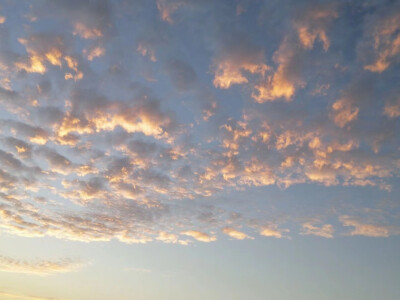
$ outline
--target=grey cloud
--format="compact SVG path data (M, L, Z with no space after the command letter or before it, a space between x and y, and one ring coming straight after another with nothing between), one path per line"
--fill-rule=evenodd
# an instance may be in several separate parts
M193 87L197 79L196 73L190 65L180 60L172 60L167 63L165 68L167 73L171 79L173 85L179 90L183 91L188 90Z

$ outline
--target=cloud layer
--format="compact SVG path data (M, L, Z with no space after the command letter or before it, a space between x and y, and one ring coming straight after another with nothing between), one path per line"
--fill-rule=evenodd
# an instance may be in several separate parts
M368 204L345 203L343 199L331 204L335 209L327 210L316 202L295 213L290 207L281 208L274 216L272 203L253 198L262 189L277 187L299 202L304 200L289 189L300 185L329 189L334 193L345 188L357 190L370 189L389 199L399 180L399 131L400 103L398 83L400 51L400 6L392 1L343 2L303 1L272 2L222 1L161 0L120 3L109 1L59 1L34 2L20 1L1 6L0 15L0 229L9 234L32 237L48 236L84 242L118 240L125 243L146 243L152 241L187 245L193 242L213 242L223 237L242 241L258 237L289 238L294 235L330 238L340 235L382 237L399 234L398 204L381 205L380 199L368 199ZM49 272L56 271L49 261L33 265L3 257L3 266L12 265L17 269L40 272L41 266ZM62 262L59 270L72 267L69 262Z

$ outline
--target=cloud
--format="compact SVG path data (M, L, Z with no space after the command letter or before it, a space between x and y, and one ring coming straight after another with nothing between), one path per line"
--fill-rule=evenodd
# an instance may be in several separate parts
M160 107L160 102L155 99L148 99L147 95L140 99L135 99L135 101L125 102L119 101L110 101L102 96L90 93L93 91L80 90L76 92L72 106L72 111L67 113L58 128L57 136L62 137L67 136L72 133L85 134L92 134L102 131L114 131L118 126L130 133L140 132L146 135L158 138L169 137L169 133L173 130L174 124L172 117L162 111Z
M285 232L289 232L289 229L278 229L278 226L276 225L267 225L269 226L264 226L260 228L260 235L267 237L283 238L285 236L283 235Z
M297 32L297 37L290 33L284 36L282 41L278 49L273 56L273 61L278 65L274 72L267 75L254 86L255 90L251 95L257 102L262 103L284 98L287 101L292 100L295 95L298 88L304 88L307 83L303 74L305 67L302 63L305 59L306 52L312 50L317 37L322 42L324 51L328 51L330 45L330 41L326 32L328 27L332 20L338 17L335 4L322 4L310 2L299 8L300 12L295 16L292 25ZM297 38L304 49L299 49Z
M60 36L42 35L31 35L26 39L21 37L18 41L23 45L24 45L28 54L28 58L21 61L15 63L15 65L18 69L23 70L29 73L37 73L44 74L47 69L46 64L48 63L54 66L62 67L62 61L63 53L65 49L63 40Z
M162 20L166 22L171 24L173 23L172 14L180 8L184 3L179 1L163 0L157 0L157 9L159 10L161 17Z
M238 33L233 33L223 37L219 43L221 44L218 56L216 58L213 66L214 74L214 78L213 83L216 88L227 89L234 85L248 83L249 81L246 74L254 74L263 76L269 68L264 62L265 58L262 49L251 42L245 35Z
M360 49L362 49L369 54L370 59L368 64L364 65L364 69L373 72L381 73L388 69L390 65L396 63L396 59L400 54L400 36L399 31L400 27L400 23L399 19L400 15L400 6L396 4L392 6L382 6L377 13L369 17L364 28L364 37L365 41L361 44Z
M73 35L78 35L83 38L86 39L95 39L103 36L103 33L97 28L91 28L84 24L79 22L77 22L73 24L74 28Z
M384 108L384 115L385 115L390 118L396 118L400 116L400 97L398 100L393 103L387 103Z
M5 21L0 27L0 106L2 113L0 123L0 229L9 234L30 237L50 237L85 242L116 240L127 244L157 242L186 245L200 241L211 242L223 234L233 239L250 239L258 234L269 237L282 238L297 234L322 236L328 238L346 233L368 233L368 225L375 226L378 233L392 235L397 231L396 211L384 209L377 221L368 219L368 204L380 202L370 197L358 207L347 202L329 210L324 207L334 200L321 201L298 208L298 202L276 202L272 199L261 199L260 189L274 185L284 197L293 198L297 190L294 185L305 185L309 190L329 191L333 200L342 192L374 191L383 199L394 197L399 176L399 141L397 131L399 112L397 84L398 62L398 5L392 2L361 4L312 1L285 3L243 2L232 5L225 1L161 0L144 5L140 0L117 5L112 1L55 0L33 3L26 14L24 6L14 6L17 16L11 20L4 9ZM357 215L343 220L343 226L321 222L342 215Z
M305 49L312 49L317 38L322 42L324 51L329 50L330 42L326 32L328 26L330 22L334 19L338 17L337 9L335 3L322 4L314 2L311 2L299 15L294 21L300 42Z
M96 58L101 57L105 55L105 48L98 46L99 47L95 47L89 50L84 49L83 52L87 57L88 60L91 61Z
M254 239L253 237L249 236L246 234L231 227L226 227L222 229L222 232L227 235L235 239L241 240L248 239Z
M155 57L155 52L150 45L145 45L148 43L140 42L137 48L137 52L139 52L142 56L146 57L147 55L152 62L156 62L157 60L156 55Z
M172 234L165 232L160 232L158 237L156 239L166 243L177 243L178 241L178 236L174 234Z
M295 93L297 87L301 87L305 86L305 82L301 77L299 70L301 69L300 65L302 52L298 51L289 37L285 37L278 50L274 54L273 59L277 64L278 66L274 73L268 76L258 84L255 85L255 92L252 93L252 97L259 103L263 103L267 101L273 101L277 99L284 98L288 101L291 100Z
M357 119L359 111L359 108L352 105L345 99L339 99L332 105L333 113L333 120L336 125L340 127L344 127L347 124Z
M344 215L339 217L339 219L345 227L353 227L353 228L350 232L346 233L351 236L359 235L371 237L387 237L391 234L391 230L388 226L378 225L366 223L361 222L355 218L354 218L350 216Z
M2 140L2 142L12 149L17 155L24 159L31 158L32 146L32 145L21 140L17 139L13 137L7 137Z
M31 261L14 259L15 258L0 255L0 271L7 272L28 274L44 276L75 271L79 269L85 265L80 262L78 262L71 259L64 259L56 261L46 260L35 260Z
M332 225L330 224L324 224L320 226L316 226L316 224L312 222L307 222L302 224L302 229L301 234L306 235L313 235L322 237L327 238L333 238L334 229Z
M104 37L112 24L111 15L112 8L107 0L102 0L94 2L81 3L81 1L74 0L70 1L58 0L47 3L46 11L52 12L59 18L70 21L73 28L71 33L85 39L96 39ZM41 16L45 10L41 10L36 13Z
M217 238L216 237L203 232L192 230L188 231L181 232L182 235L186 235L192 237L197 240L203 242L211 242L216 241Z

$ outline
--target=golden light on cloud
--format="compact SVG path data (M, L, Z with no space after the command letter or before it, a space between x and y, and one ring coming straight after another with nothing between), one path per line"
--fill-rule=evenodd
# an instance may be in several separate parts
M45 54L46 59L53 65L55 65L60 67L62 66L61 57L62 59L62 54L60 50L55 48L54 48Z
M191 230L187 231L181 232L182 235L190 236L191 237L197 240L197 241L206 242L206 243L216 241L217 239L216 237L203 232L198 231L194 230Z
M83 52L87 57L88 60L91 61L96 58L103 56L105 53L105 48L101 47L96 47L93 49L89 50L89 51L85 49Z
M99 38L103 36L103 34L100 29L96 28L91 28L84 24L85 23L76 22L74 25L74 29L73 34L81 37L84 39L94 39Z
M316 5L305 12L304 16L295 22L295 27L297 28L299 39L304 48L308 49L312 49L317 38L322 42L324 51L328 51L330 45L330 41L327 35L326 30L327 26L334 19L338 18L338 14L336 10L335 3L330 4L332 5L320 6Z
M323 47L325 51L327 51L329 47L330 43L329 40L326 35L325 31L320 29L316 31L312 32L311 33L307 27L299 27L298 30L299 34L299 38L301 42L306 49L312 49L312 48L317 37L323 42Z
M235 239L239 240L250 239L254 239L253 237L249 236L246 234L231 227L226 227L222 229L223 233Z
M21 70L24 70L29 73L38 73L43 74L46 72L46 68L43 62L43 59L40 57L36 55L32 55L29 59L29 63L17 62L15 64L16 67Z
M293 96L295 92L295 88L294 84L287 79L283 73L283 68L281 65L273 76L269 76L265 82L255 86L257 92L252 94L252 96L257 102L262 103L268 101L273 101L278 98L284 98L289 101Z
M31 137L29 139L30 142L37 144L43 145L47 143L48 142L48 138L44 136L38 135Z
M281 238L285 237L284 234L289 232L289 229L277 229L279 228L275 225L268 225L270 226L266 226L262 227L259 233L263 236L268 237Z
M260 65L256 64L242 63L244 64L238 64L234 61L226 61L219 64L215 72L213 83L215 87L223 89L227 89L236 84L241 84L248 83L248 79L243 75L243 72L248 72L252 74L258 74L264 76L265 72L270 68L267 65L263 64Z

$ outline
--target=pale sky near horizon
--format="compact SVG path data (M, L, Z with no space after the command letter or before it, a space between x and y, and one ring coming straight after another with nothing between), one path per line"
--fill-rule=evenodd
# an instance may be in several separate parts
M378 0L357 1L279 0L122 0L112 1L46 0L24 1L0 0L0 299L44 300L169 299L336 299L400 299L400 1Z

